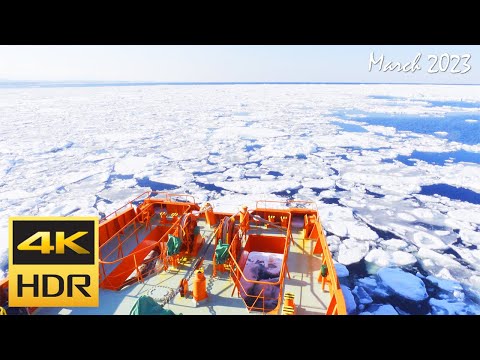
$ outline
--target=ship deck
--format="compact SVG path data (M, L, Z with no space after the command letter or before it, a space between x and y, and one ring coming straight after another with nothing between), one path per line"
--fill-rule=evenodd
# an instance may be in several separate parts
M171 268L149 276L142 282L127 286L119 291L100 289L99 296L99 308L62 307L40 308L34 313L40 315L70 315L103 314L128 315L130 311L140 296L147 295L158 301L170 292L176 289L185 276L192 273L195 259L183 257L177 269ZM203 220L199 220L198 225L206 242L199 252L199 256L204 256L203 267L207 282L208 299L198 304L192 299L191 291L189 297L181 297L179 293L163 307L177 314L214 315L234 315L263 314L256 311L249 312L242 298L238 296L237 291L232 294L234 285L230 279L228 272L218 272L216 277L212 276L213 269L212 258L214 250L213 230ZM321 266L320 256L312 254L314 245L312 240L303 240L301 228L294 229L287 263L290 276L286 275L285 280L284 292L290 292L295 294L295 301L296 315L318 315L325 314L330 298L327 284L324 292L321 288L321 284L317 281ZM189 289L192 290L193 276L189 279ZM144 237L149 231L141 231ZM275 230L269 229L264 231L270 233Z

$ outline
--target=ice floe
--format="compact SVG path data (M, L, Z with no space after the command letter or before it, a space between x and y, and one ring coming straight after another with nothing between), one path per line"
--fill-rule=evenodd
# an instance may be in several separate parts
M344 240L339 246L338 262L345 265L348 265L356 263L362 260L367 254L369 250L369 244L365 242L359 241L354 240L349 238Z
M355 286L355 287L352 292L357 298L359 303L364 305L371 304L373 301L371 297L368 293L363 287Z
M381 249L375 248L377 249L372 249L365 257L365 261L369 263L373 263L379 267L385 267L390 265L391 256L385 251Z
M392 259L392 263L399 266L406 266L416 264L417 260L414 255L411 254L407 252L401 251L394 251L391 255Z
M338 206L332 205L334 206L327 206L319 208L319 214L326 230L340 237L350 237L359 240L376 240L378 237L377 233L372 230L367 226L354 218L353 213L351 210L345 207Z
M480 315L480 310L474 306L470 305L466 305L466 304L460 301L452 301L444 299L430 298L429 302L432 308L432 314L437 315Z
M382 268L377 273L382 282L393 292L398 295L412 301L420 301L425 300L428 296L425 286L422 280L417 277L398 268Z
M398 315L398 313L393 306L389 304L383 305L373 304L367 308L367 311L361 312L360 315Z
M332 85L260 85L156 86L137 87L0 89L0 196L0 254L5 254L8 238L8 216L29 215L101 215L114 210L146 190L160 188L193 194L199 203L210 201L218 211L236 211L241 203L254 209L256 200L296 198L315 201L341 276L348 270L340 264L349 266L349 274L341 278L355 285L352 296L364 298L364 292L374 299L372 304L359 303L358 311L376 313L393 310L379 307L393 295L378 276L358 278L350 265L366 263L372 274L390 266L397 266L440 279L455 281L465 289L442 289L442 283L429 281L441 293L431 298L432 313L474 313L480 307L480 203L443 191L424 192L425 187L445 184L451 193L463 188L480 195L480 166L472 155L464 162L452 161L447 154L459 151L480 154L480 142L453 140L455 129L438 127L426 134L421 121L447 123L450 115L459 116L456 124L473 137L478 129L478 86L392 85ZM369 120L372 116L398 118L418 123L418 131L400 130L393 121L383 126ZM447 158L440 163L412 156L415 152L446 153ZM466 311L448 303L469 303ZM479 294L474 302L468 289ZM402 156L413 160L401 162Z
M472 271L467 268L463 266L451 256L447 254L441 254L433 250L426 248L421 248L418 252L417 257L424 268L425 269L435 276L450 279L455 279L456 277L460 279L465 279L472 275Z
M336 272L338 278L342 278L350 276L349 275L349 271L345 265L338 263L336 263L334 264Z
M438 250L446 249L448 246L442 242L440 238L431 234L424 232L418 232L414 234L413 235L413 240L414 244L418 246L420 248L425 248L429 249Z
M346 286L345 285L341 285L342 292L344 296L346 307L347 313L350 314L355 314L357 306L353 295L351 290Z
M407 252L401 251L386 251L379 248L375 248L370 251L365 257L365 261L370 264L375 265L374 269L370 267L369 272L375 273L378 268L387 267L393 265L402 266L406 266L416 264L417 260L414 255Z
M394 250L399 250L403 249L408 246L408 243L403 240L395 239L391 239L389 240L385 240L380 244L388 248Z

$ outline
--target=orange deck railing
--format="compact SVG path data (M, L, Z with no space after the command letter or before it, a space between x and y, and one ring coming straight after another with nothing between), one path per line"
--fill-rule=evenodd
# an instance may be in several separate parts
M346 315L347 313L345 301L336 272L335 268L324 232L321 224L317 219L310 234L307 234L310 239L317 240L313 253L321 255L322 265L327 267L327 273L325 277L320 274L318 280L322 286L323 291L327 283L328 285L331 299L326 312L327 315Z
M176 232L181 220L181 216L198 207L193 196L185 194L171 194L164 192L149 191L144 193L102 219L100 225L100 235L107 233L107 237L101 235L100 248L100 287L116 290L122 287L135 270L135 281L143 281L143 276L140 267L147 265L163 256L165 248L162 244L167 241L168 235ZM178 214L177 219L172 219L170 223L158 226L165 227L165 231L159 239L139 239L139 231L152 229L151 222L155 212L154 207L157 205L171 206ZM124 249L124 244L132 242L134 236L137 245L128 255ZM171 200L181 197L191 198L194 202L175 202ZM145 261L145 257L154 249L159 250L159 254ZM135 212L132 203L143 200L140 211ZM164 194L165 199L152 198L152 194ZM106 255L101 252L108 247L113 247ZM106 266L116 267L108 272ZM124 214L130 214L129 216L119 221ZM102 231L103 226L107 231ZM110 226L111 221L115 223ZM111 256L115 259L110 260ZM116 244L111 244L116 241Z
M183 215L199 209L194 197L188 194L173 194L157 191L147 191L100 220L100 251L108 249L108 254L100 255L100 283L102 287L118 290L128 281L142 281L145 274L141 268L160 258L165 261L164 252L168 235L177 232ZM266 281L247 279L244 275L240 258L237 249L244 249L248 242L241 244L247 238L240 238L237 231L228 249L229 257L227 264L234 286L232 296L236 290L243 293L242 299L249 298L250 306L245 302L249 311L255 310L272 313L280 313L284 287L285 273L289 276L287 263L290 243L293 239L291 226L293 216L305 215L305 237L316 242L313 254L321 254L322 264L328 270L318 278L323 290L327 284L331 299L327 309L327 315L346 314L346 305L322 226L317 216L316 203L309 201L293 201L259 201L254 213L288 218L287 225L281 227L285 234L274 236L284 240L283 249L275 249L274 253L283 253L283 258L278 281L274 283ZM155 229L160 228L160 236L151 238L139 237L139 231L151 229L151 221L156 216L155 209L158 205L168 207L179 214L167 223L160 223ZM258 295L249 295L241 282L264 286ZM266 207L271 203L285 204L302 203L302 207L283 210ZM276 286L280 286L278 298L265 297L265 286ZM132 241L135 236L136 246L131 252L123 248L127 242ZM3 279L0 283L1 297L5 293L8 286L8 279ZM266 308L265 303L269 300L278 300L274 309ZM152 250L157 250L159 255L146 258ZM255 220L247 217L248 224L258 224ZM247 236L256 236L275 237L271 235L250 234ZM158 194L164 198L152 197ZM220 229L218 226L213 236ZM257 207L261 203L265 207ZM135 208L136 203L140 206ZM107 265L111 268L106 270ZM232 216L237 217L238 213Z
M124 205L116 210L100 219L100 224L105 221L112 217L117 217L120 211L133 207L133 204L149 199L152 199L152 196L156 195L156 196L160 195L164 196L164 201L169 202L174 201L174 198L184 198L188 199L190 198L193 200L189 202L195 204L196 204L196 200L192 195L186 194L173 194L168 192L160 191L146 191ZM156 197L155 199L161 199Z
M242 298L248 297L252 298L253 302L250 306L245 303L249 311L255 310L264 312L279 313L281 304L284 285L285 273L289 274L287 265L290 243L293 239L291 231L291 225L292 215L300 213L305 213L305 224L308 224L309 215L315 219L310 231L304 234L306 238L316 241L313 253L321 255L322 265L327 267L326 276L319 275L318 280L324 292L327 284L330 297L330 301L327 307L326 315L347 315L344 297L337 276L333 261L322 226L318 218L316 209L300 208L293 208L283 214L288 216L288 227L286 231L285 245L283 253L284 255L279 281L274 283L247 279L244 274L241 266L237 261L237 255L235 251L237 241L241 241L236 234L229 249L229 255L230 275L235 285L232 296L236 288L238 292L243 294ZM279 284L280 290L277 305L274 309L265 309L264 305L266 300L271 300L264 295L264 288L257 296L248 295L240 280L249 283L274 286ZM259 201L257 205L264 203L266 207L258 208L254 211L259 213L280 215L281 211L277 209L267 208L267 203L286 203L279 201ZM315 204L309 201L293 201L296 203ZM262 302L262 307L255 306L258 302ZM310 229L306 225L305 229Z
M279 279L277 282L270 282L258 280L254 280L246 278L241 267L236 260L237 255L233 249L237 249L237 242L241 241L237 232L228 250L230 256L229 257L230 275L235 285L231 295L236 290L243 295L242 297L249 311L255 310L264 312L278 313L283 293L284 281L285 273L288 272L287 264L290 242L292 238L290 226L291 221L289 212L273 211L280 213L284 216L289 216L288 225L285 236L276 236L280 239L284 237L285 241L282 254L283 256ZM241 280L254 285L255 287L256 284L264 286L258 295L249 295L243 286ZM265 286L276 286L279 285L279 293L278 298L271 298L264 295ZM265 302L269 300L277 300L277 305L273 308L265 309ZM252 305L248 305L244 298L250 298L253 300ZM262 307L254 306L261 300Z
M301 211L302 210L312 210L316 212L318 210L317 205L314 201L304 200L295 200L287 200L283 201L279 200L256 200L256 210L261 210L265 209L272 210L280 210L278 209L273 209L271 205L281 205L281 209L285 210L285 207L290 208L288 209L293 211L297 210ZM292 207L291 204L296 204L301 205L306 207ZM261 207L258 205L262 204L265 206ZM270 204L270 207L266 206ZM307 207L310 206L310 208Z

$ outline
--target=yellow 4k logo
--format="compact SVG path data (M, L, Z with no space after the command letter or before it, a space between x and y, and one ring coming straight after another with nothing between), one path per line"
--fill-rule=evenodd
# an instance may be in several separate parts
M23 251L41 251L42 254L50 254L54 249L56 254L65 254L65 246L76 252L78 254L89 254L90 252L84 248L76 244L74 241L85 235L89 233L85 231L77 232L69 237L65 238L65 232L55 232L56 236L55 241L56 245L54 246L51 245L50 236L50 232L43 231L39 231L34 234L18 245L16 249ZM40 245L34 245L34 243L37 239L41 239Z
M10 217L9 222L9 306L16 307L97 307L99 303L99 256L98 233L98 218L94 217Z

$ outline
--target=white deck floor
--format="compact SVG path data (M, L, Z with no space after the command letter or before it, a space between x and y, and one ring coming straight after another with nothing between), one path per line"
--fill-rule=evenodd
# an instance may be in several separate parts
M120 291L115 291L100 289L100 306L96 308L40 308L34 314L66 314L78 315L89 314L128 314L140 296L149 295L156 299L162 298L169 290L177 288L181 280L187 273L191 273L193 259L183 258L178 269L168 268L170 269L150 276L142 283L137 283L126 287ZM207 242L198 254L202 256L205 252L205 259L203 263L207 284L208 299L197 306L191 296L183 298L178 294L164 307L178 314L214 315L231 314L245 315L262 313L248 311L242 298L237 296L237 290L232 297L233 283L229 278L228 272L223 273L218 272L216 278L212 277L212 256L214 249L214 244L208 246L212 236L212 230L202 221L198 222L199 227ZM302 239L301 231L294 234L294 240L291 244L288 265L291 278L286 277L285 284L285 291L295 293L296 314L324 314L330 300L327 286L325 292L321 291L321 286L317 281L321 265L319 256L311 255L313 248L312 241ZM189 290L192 290L193 276L189 282Z

